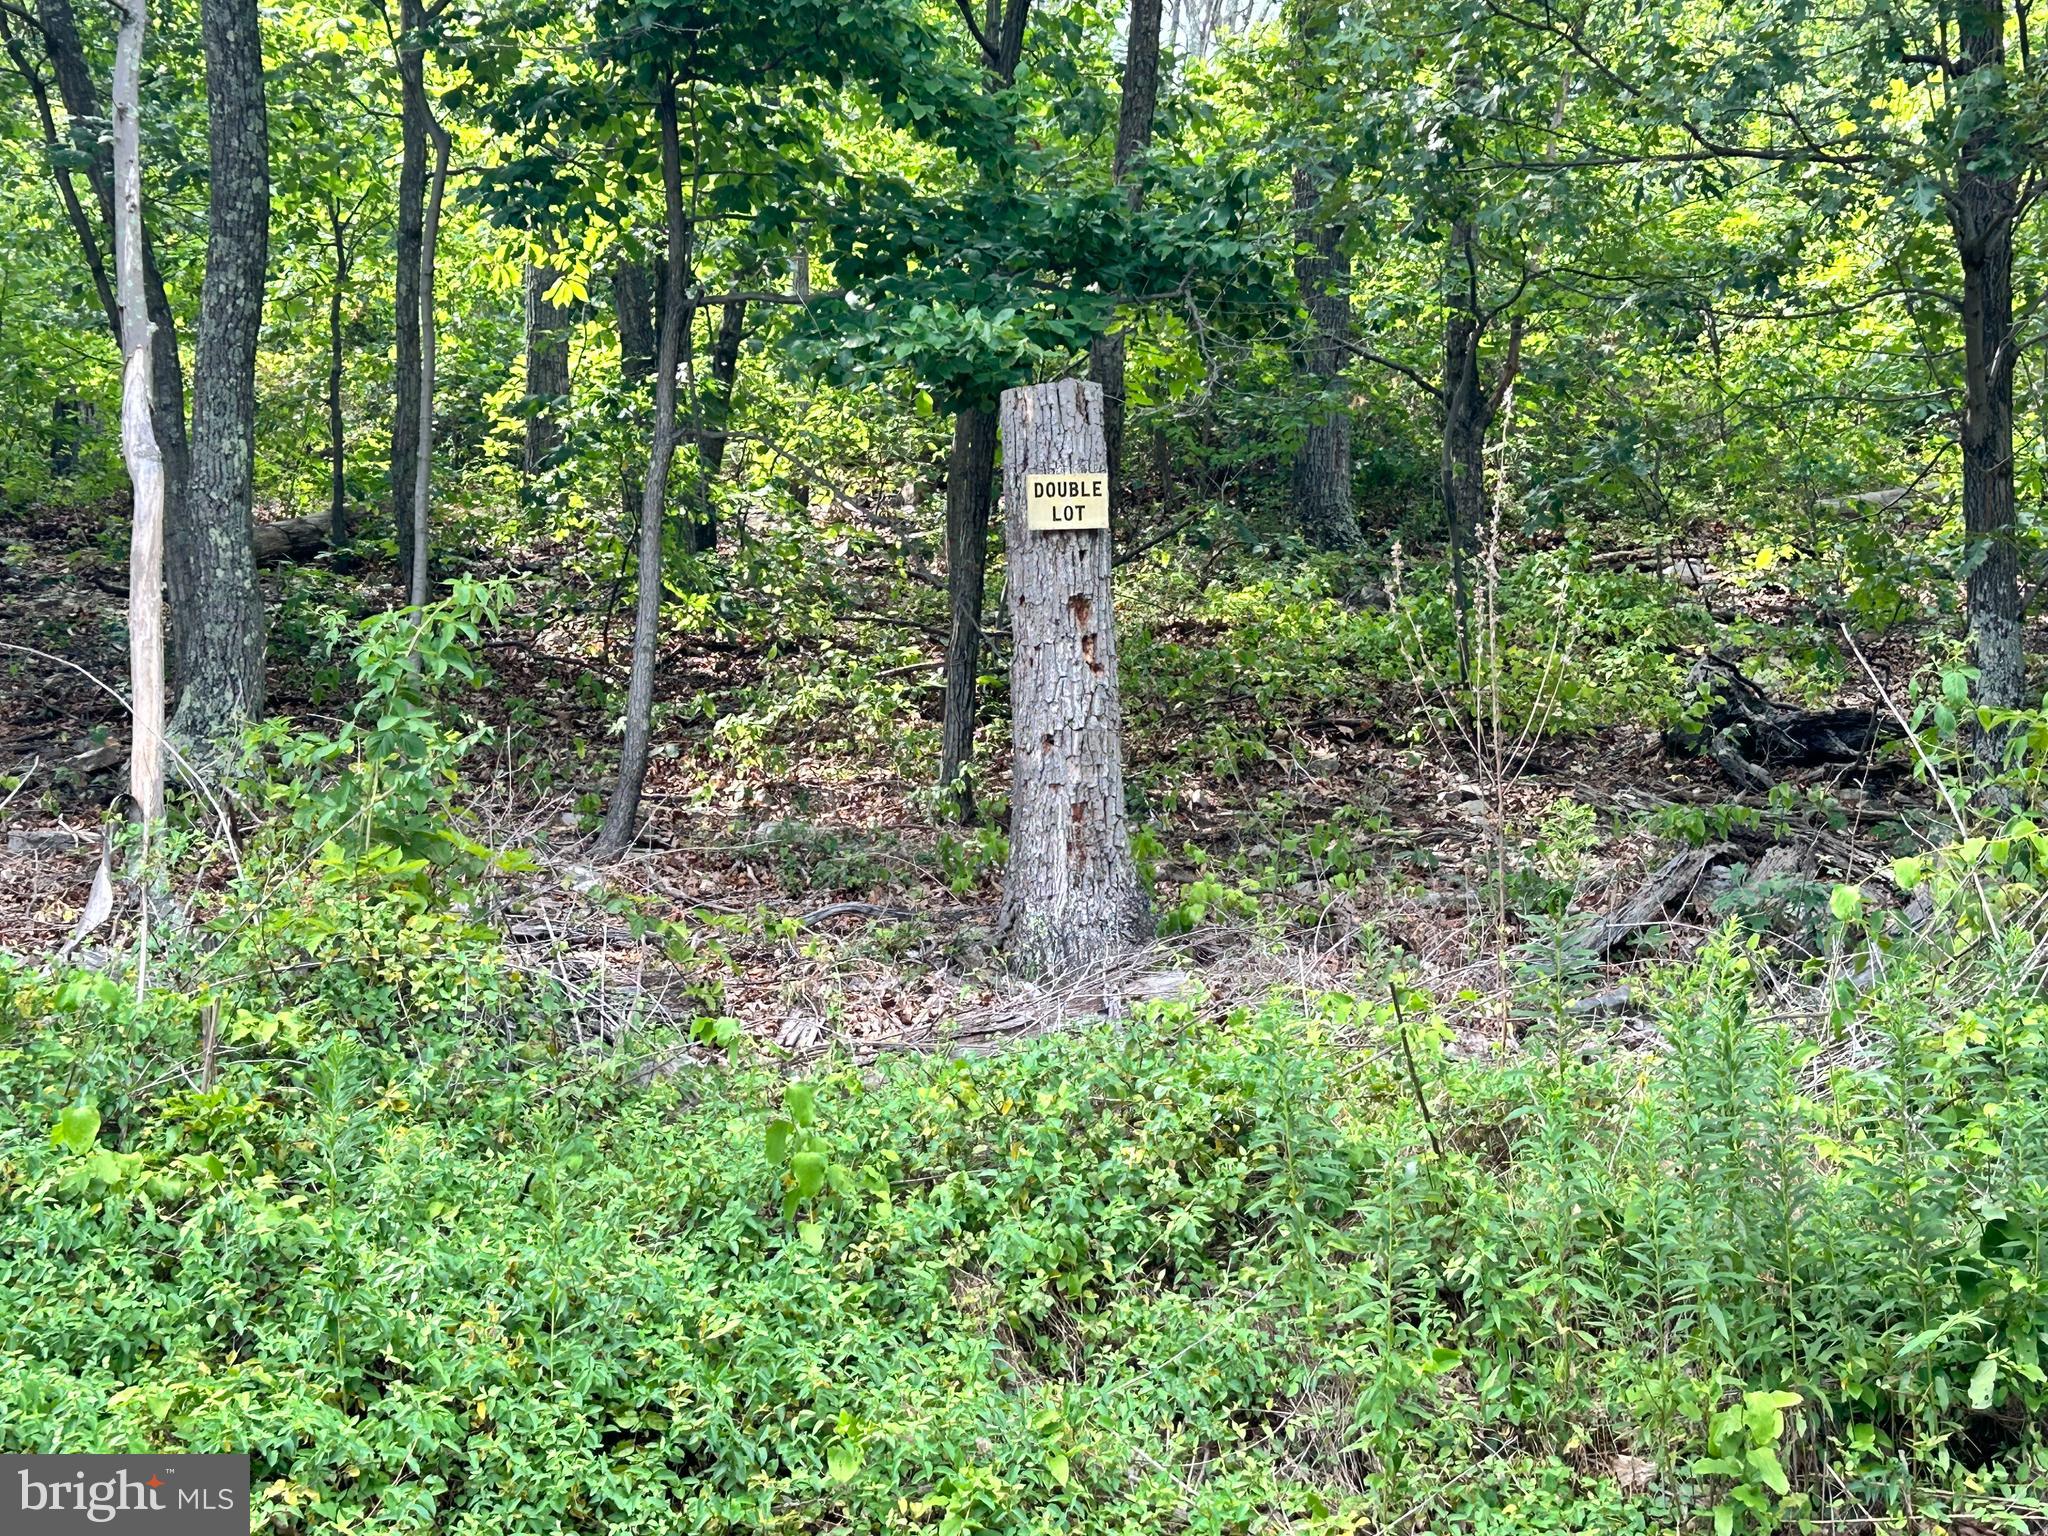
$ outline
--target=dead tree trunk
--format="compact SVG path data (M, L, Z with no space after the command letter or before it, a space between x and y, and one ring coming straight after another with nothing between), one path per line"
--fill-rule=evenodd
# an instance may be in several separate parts
M1111 597L1111 547L1109 530L1033 531L1028 483L1034 476L1107 475L1102 391L1095 383L1066 380L1003 393L1001 410L1012 651L1013 769L1010 844L999 933L1025 972L1052 976L1088 969L1145 940L1151 932L1150 906L1133 858L1124 795L1116 635Z
M684 277L690 262L691 226L684 201L676 81L664 74L657 92L668 247L655 380L655 416L648 469L639 514L635 627L619 776L593 849L594 860L617 859L631 844L637 831L639 806L651 749L653 697L663 580L663 521L669 473L681 433L677 412L677 375L681 360L683 327L687 324Z
M137 197L141 293L151 331L150 401L154 442L163 466L163 534L170 554L168 573L170 607L175 614L190 611L204 599L185 585L192 562L177 558L188 522L184 512L190 471L183 374L175 321L157 266L148 224ZM83 159L89 183L111 232L118 218L111 150L90 127L105 117L69 0L38 0L37 19L69 123L73 150Z
M130 766L130 792L145 823L163 814L165 685L162 613L165 471L152 420L152 340L143 269L139 116L140 76L146 21L144 0L128 0L121 13L112 86L112 227L125 359L122 400L122 445L134 492L133 531L130 556L129 630L133 721Z
M192 455L186 536L172 556L190 562L185 586L199 597L191 609L174 614L180 694L174 723L181 740L212 754L262 711L265 687L263 613L253 550L253 464L255 448L255 368L267 269L270 194L266 105L257 0L201 0L209 121L209 230L193 378Z
M550 268L528 262L524 271L524 313L526 344L526 416L523 451L523 473L529 482L539 473L561 442L560 408L570 393L569 344L569 309L551 302L547 297L560 275Z
M982 653L982 622L997 426L994 413L968 407L957 414L946 487L947 583L950 617L945 676L941 786L959 820L972 823L976 814L971 771L979 667Z

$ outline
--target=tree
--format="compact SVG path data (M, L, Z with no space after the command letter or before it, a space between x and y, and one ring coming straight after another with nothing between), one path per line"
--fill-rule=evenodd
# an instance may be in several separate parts
M526 340L525 421L522 470L527 479L533 479L559 447L561 435L560 411L571 389L569 349L570 310L565 306L552 302L549 295L561 278L558 270L530 259L523 268L524 319Z
M1128 20L1119 120L1112 167L1112 182L1125 188L1131 210L1141 208L1145 191L1136 167L1151 141L1157 107L1161 46L1162 0L1133 0ZM1110 477L1113 515L1122 498L1123 445L1126 419L1126 346L1122 330L1110 330L1090 344L1089 376L1104 389L1104 427Z
M963 822L975 819L975 805L970 773L977 701L997 425L992 400L969 398L959 406L946 480L945 519L949 629L944 672L945 685L940 784ZM1031 0L1004 0L989 7L990 31L976 28L970 5L961 11L986 67L989 94L999 96L1015 86ZM992 167L997 181L1003 177L1003 161Z
M451 152L450 136L428 107L424 121L433 149L433 162L419 248L418 327L420 336L417 428L410 540L409 603L416 612L423 612L429 597L431 557L429 530L436 370L435 275L440 223Z
M1096 967L1150 936L1150 909L1132 854L1124 792L1117 640L1112 600L1110 530L1036 531L1030 526L1030 478L1108 473L1102 391L1095 383L1066 380L1004 392L1001 409L1009 574L1007 603L1013 640L1011 683L1013 738L1010 852L998 932L1020 966L1031 973L1059 975Z
M1296 247L1295 274L1308 323L1300 348L1300 372L1318 396L1293 461L1292 498L1297 525L1308 542L1322 549L1352 550L1361 544L1352 498L1352 419L1341 376L1351 329L1350 276L1346 227L1340 212L1346 196L1346 178L1341 160L1313 129L1290 176ZM1336 17L1323 0L1294 0L1287 20L1303 76L1320 105L1332 94L1327 69Z
M683 275L688 266L691 229L683 193L677 81L672 69L663 67L656 84L656 114L660 141L667 252L656 370L652 442L638 524L635 625L619 774L593 849L595 860L617 859L630 846L638 830L639 808L651 748L654 674L663 582L663 539L668 477L680 434L676 403L685 316Z
M146 306L152 355L149 374L152 432L163 470L164 539L171 556L168 566L170 608L177 615L200 605L203 596L186 585L197 564L178 555L189 524L184 511L190 472L190 450L185 415L184 374L178 348L176 323L157 264L139 182L136 190L137 250L142 298ZM36 18L68 121L70 158L82 162L112 242L116 225L115 174L110 143L100 139L95 126L105 118L70 0L38 0ZM86 253L81 230L81 250L90 267L97 251ZM118 339L126 352L126 319Z
M209 132L209 232L194 374L191 493L186 507L188 530L171 555L190 564L184 587L199 600L174 614L180 660L180 696L175 725L185 740L212 749L261 712L264 694L263 618L252 544L255 431L255 358L262 317L269 228L268 127L256 0L203 0L201 12L207 67Z
M145 0L128 0L121 11L112 92L114 114L110 159L109 212L114 246L123 341L122 442L134 495L130 556L129 623L131 709L130 794L145 825L161 817L164 805L165 686L162 605L166 472L155 434L152 371L155 361L144 258L140 140L140 78L147 21Z

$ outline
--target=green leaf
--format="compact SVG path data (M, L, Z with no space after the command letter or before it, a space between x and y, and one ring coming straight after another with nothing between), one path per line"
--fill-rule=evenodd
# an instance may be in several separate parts
M1968 1400L1971 1408L1979 1412L1989 1410L1994 1400L2000 1364L1996 1357L1987 1357L1978 1364L1971 1377L1968 1390Z
M1734 1526L1735 1508L1731 1503L1723 1502L1715 1506L1712 1512L1715 1532L1715 1536L1732 1536Z
M786 1159L794 1127L788 1119L778 1118L767 1126L765 1138L765 1150L767 1158L771 1164L779 1165Z
M816 1195L824 1185L827 1167L825 1158L817 1152L808 1151L795 1154L790 1163L798 1198L808 1199Z
M1069 1458L1064 1454L1056 1453L1047 1460L1048 1471L1055 1483L1062 1487L1068 1486L1070 1473Z
M1837 883L1830 894L1829 904L1830 911L1837 921L1845 924L1857 920L1863 911L1864 897L1860 887Z
M1758 1480L1781 1497L1789 1493L1789 1481L1774 1450L1768 1447L1761 1446L1750 1449L1747 1459Z
M821 1253L824 1245L824 1229L821 1223L814 1221L808 1221L798 1224L798 1237L803 1246L813 1253Z
M796 1126L807 1128L815 1123L815 1085L805 1082L787 1084L784 1095L786 1107Z
M65 1108L60 1113L51 1133L52 1143L59 1148L81 1155L92 1149L102 1122L100 1114L94 1105L86 1103Z
M827 1451L827 1466L828 1476L832 1482L842 1484L848 1482L857 1474L864 1462L864 1453L858 1445L842 1441L831 1445Z

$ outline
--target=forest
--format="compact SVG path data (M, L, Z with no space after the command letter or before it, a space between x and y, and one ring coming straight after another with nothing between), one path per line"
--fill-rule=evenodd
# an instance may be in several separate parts
M2048 577L2048 56L2026 0L0 0L0 1530L65 1530L24 1458L246 1456L249 1484L221 1529L273 1532L1195 1536L2048 1534L2048 639L2034 603Z

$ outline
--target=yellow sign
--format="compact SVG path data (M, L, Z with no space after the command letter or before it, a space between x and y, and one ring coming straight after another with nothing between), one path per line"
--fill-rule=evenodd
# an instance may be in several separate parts
M1032 531L1100 530L1109 528L1108 476L1102 472L1063 472L1027 475L1027 525Z

